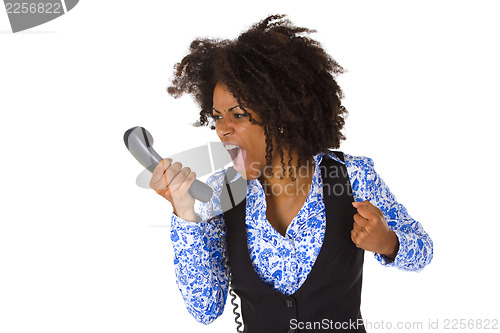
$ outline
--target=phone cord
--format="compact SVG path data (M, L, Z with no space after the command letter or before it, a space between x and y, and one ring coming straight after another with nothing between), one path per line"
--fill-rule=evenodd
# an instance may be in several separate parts
M228 291L231 298L231 303L233 306L233 313L235 316L235 323L237 324L236 331L239 333L245 332L239 329L243 326L243 323L238 319L242 316L238 312L238 305L236 302L237 295L232 288L232 275L230 266L228 262L227 253L227 244L228 243L224 242L223 263L225 267L225 275L228 279ZM222 223L218 223L218 230L217 232L218 236L222 241Z

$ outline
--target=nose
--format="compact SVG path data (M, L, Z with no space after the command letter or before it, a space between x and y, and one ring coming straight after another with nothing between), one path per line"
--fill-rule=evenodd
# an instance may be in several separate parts
M225 119L225 117L222 117L222 119L217 120L215 125L217 134L221 139L233 133L234 129L230 122Z

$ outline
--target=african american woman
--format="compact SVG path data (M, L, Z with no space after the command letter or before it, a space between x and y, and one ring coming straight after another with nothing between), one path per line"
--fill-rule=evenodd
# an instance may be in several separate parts
M284 15L272 15L254 25L234 40L197 39L192 42L189 52L175 68L175 75L168 92L176 98L187 92L193 95L201 108L199 124L212 126L232 157L233 167L216 172L206 182L215 192L210 202L200 204L195 211L195 201L187 191L197 175L188 168L165 158L154 170L150 186L172 203L171 238L175 255L174 261L177 283L189 312L201 323L208 324L222 314L229 291L240 296L242 323L237 318L238 332L244 323L244 331L251 333L313 331L366 332L360 311L361 289L364 251L370 251L381 264L409 271L418 271L431 262L434 244L420 224L411 217L375 171L372 159L362 156L353 156L337 150L345 138L342 132L347 111L341 103L343 94L335 79L344 69L325 52L320 44L308 36L313 30L293 25ZM230 184L243 184L244 197L229 209L223 209L222 197L232 196Z

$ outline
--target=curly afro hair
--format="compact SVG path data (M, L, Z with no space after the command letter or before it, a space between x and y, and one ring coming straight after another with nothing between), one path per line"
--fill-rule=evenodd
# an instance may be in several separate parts
M301 165L302 159L322 152L327 153L330 148L338 148L345 138L342 132L347 111L341 103L343 94L334 77L345 70L324 51L320 43L306 36L315 30L295 26L283 15L271 15L253 26L234 40L229 40L198 38L190 44L190 52L174 68L174 77L171 84L166 90L176 99L184 93L192 94L201 107L199 124L208 125L215 129L212 117L213 90L218 82L224 84L242 107L251 109L258 114L262 122L249 118L250 122L263 127L266 140L266 163L270 166L274 148L276 148L281 157L281 163L284 172L283 150L299 152L297 165ZM274 137L277 147L273 147L272 138ZM291 162L290 158L288 165L290 172Z

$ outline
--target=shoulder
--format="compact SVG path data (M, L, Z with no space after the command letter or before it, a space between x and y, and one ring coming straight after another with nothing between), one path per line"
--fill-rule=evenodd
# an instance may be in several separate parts
M346 166L349 176L353 190L358 198L362 198L363 201L370 196L369 191L370 193L373 182L377 177L374 167L374 163L372 158L365 156L357 156L344 153L344 162Z
M232 183L240 178L242 176L231 167L229 167L224 169L217 171L212 174L207 178L206 183L212 188L214 192L214 196L219 196L222 188L225 183L225 179L226 175L230 183Z
M354 167L362 169L362 168L373 167L374 165L373 159L369 157L363 156L357 156L344 153L344 160L347 167Z
M207 185L209 185L214 191L216 193L220 192L220 188L223 186L224 182L224 176L226 175L228 168L221 170L215 172L208 177L206 181Z
M374 177L375 173L374 166L374 162L372 158L364 156L357 156L344 153L344 157L345 163L351 177L366 179L370 179Z
M213 195L208 202L204 202L196 201L195 205L200 213L201 219L207 219L213 216L220 215L218 214L222 213L220 206L220 196L224 182L224 177L227 171L226 169L220 170L209 175L205 182L209 186L213 189Z
M363 156L357 156L353 155L343 152L344 158L344 163L348 169L353 170L366 170L373 169L374 165L373 159L369 157ZM330 154L329 154L332 158L337 159L333 151L334 150L330 150Z

